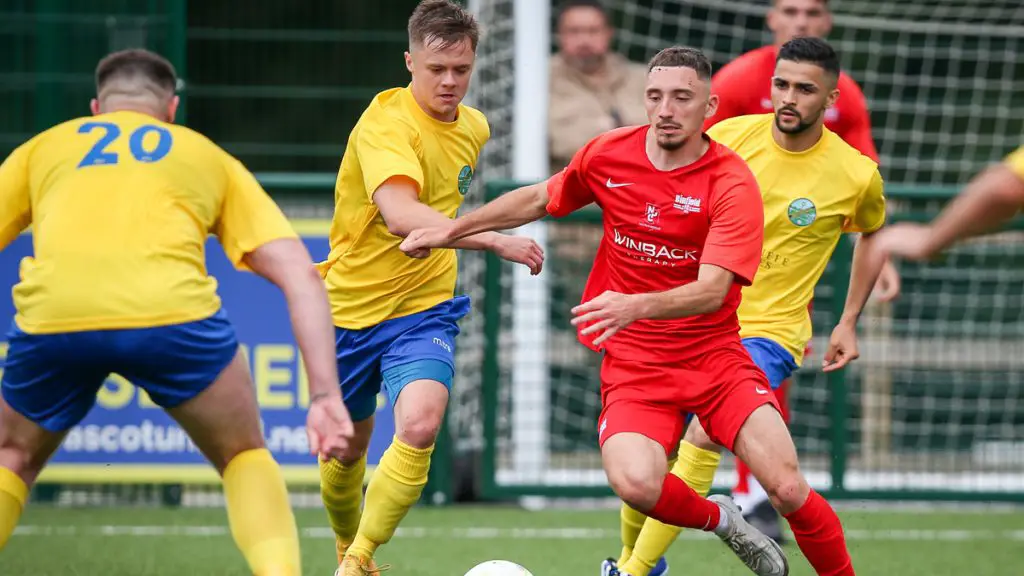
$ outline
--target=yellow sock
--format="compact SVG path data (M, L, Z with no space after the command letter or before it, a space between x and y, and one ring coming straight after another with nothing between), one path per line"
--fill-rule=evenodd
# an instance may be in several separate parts
M321 495L332 528L335 533L339 550L348 547L355 538L360 522L363 492L362 491L366 468L366 456L364 455L359 461L347 466L335 460L320 460Z
M423 449L417 449L402 442L396 436L387 450L383 454L367 488L363 513L355 540L348 550L349 555L370 560L378 547L391 539L399 523L418 500L426 483L433 446Z
M3 549L8 540L14 531L26 502L28 494L28 488L22 479L11 471L5 468L0 468L0 549Z
M636 541L632 555L627 562L619 565L620 570L633 576L647 576L659 559L663 556L682 529L678 527L664 524L652 518L648 517ZM687 442L682 442L678 461L673 467L671 472L682 479L701 496L706 496L711 488L721 457L720 453L701 449Z
M623 546L617 565L621 567L627 562L632 555L634 547L647 517L646 515L629 507L627 504L623 503L620 512L620 534ZM669 467L671 468L676 464L678 456L674 454L669 460Z
M223 481L230 527L235 542L256 576L301 576L300 547L295 519L288 498L287 489L279 467L267 449L254 449L240 453L230 461L223 474Z
M620 511L620 532L623 546L620 557L617 564L621 566L627 562L633 553L633 548L640 534L645 521L647 517L644 513L637 511L623 502Z

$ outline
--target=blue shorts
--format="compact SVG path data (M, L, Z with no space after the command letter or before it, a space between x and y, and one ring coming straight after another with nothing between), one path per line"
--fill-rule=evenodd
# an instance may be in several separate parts
M754 337L742 339L742 343L747 350L754 362L766 375L773 390L777 390L798 368L792 355L775 341L766 338Z
M438 381L450 389L454 373L455 339L459 332L458 321L470 311L470 300L468 296L459 296L419 313L387 320L377 325L361 329L336 328L336 346L338 367L344 401L354 421L362 421L373 415L376 409L377 396L383 387L393 406L401 391L408 383L422 379Z
M86 331L36 335L24 333L14 322L8 335L9 347L0 388L4 399L14 410L45 429L54 432L66 431L79 423L93 406L99 390L111 373L117 373L145 391L158 406L169 409L195 397L213 383L238 352L238 340L224 310L206 319L187 323L148 328Z

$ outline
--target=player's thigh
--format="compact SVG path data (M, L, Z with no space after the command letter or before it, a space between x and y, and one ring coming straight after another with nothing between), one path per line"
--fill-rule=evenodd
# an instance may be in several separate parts
M234 357L212 383L190 399L167 409L168 413L179 423L200 450L221 474L235 456L244 451L264 447L264 440L260 427L260 414L251 377L243 354L239 348Z
M469 300L465 297L456 297L425 311L400 320L406 324L401 335L389 346L381 362L383 385L395 410L396 434L404 442L420 449L433 444L444 417L454 376L454 359L456 338L459 332L458 321L469 311Z
M0 464L22 476L27 481L31 481L56 449L69 429L78 424L87 414L94 404L97 392L108 375L104 365L102 342L95 333L78 333L43 335L28 335L14 325L8 335L9 347L0 386L3 408L0 417Z
M809 489L799 470L797 453L789 431L776 406L764 404L754 410L745 421L736 438L733 451L749 468L751 472L768 493L774 505L783 513L788 513L798 508L807 497Z
M47 461L57 449L67 434L67 430L56 432L47 430L15 410L4 400L0 398L0 466L14 472L28 485L32 485Z
M684 441L697 447L703 450L718 452L722 452L722 447L713 441L709 436L698 418L695 416L689 424L684 435Z
M734 444L740 430L750 415L762 405L767 404L778 410L778 404L763 371L754 364L746 350L737 342L733 345L725 345L703 356L699 362L704 379L699 384L699 392L694 395L694 409L710 440L735 453Z
M116 331L109 336L120 352L115 371L146 391L155 403L166 410L182 427L209 461L221 472L236 455L243 451L263 447L264 443L255 391L245 358L226 314L222 310L207 318L192 322L148 328Z

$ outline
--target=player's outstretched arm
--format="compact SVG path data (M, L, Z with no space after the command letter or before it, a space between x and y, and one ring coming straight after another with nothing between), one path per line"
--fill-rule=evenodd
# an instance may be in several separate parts
M878 233L860 235L854 248L848 292L842 315L831 335L829 346L824 356L824 372L839 370L860 356L857 344L856 325L887 258L872 246L877 240Z
M877 248L889 254L915 260L927 259L943 251L957 241L991 231L1012 218L1024 207L1024 170L1018 174L1007 162L990 167L973 178L961 194L948 205L930 224L924 225L904 223L893 225L880 233Z
M350 416L342 401L336 361L334 332L326 290L306 248L299 239L284 238L271 241L246 254L243 260L253 271L279 287L284 294L289 310L293 331L308 375L310 403L307 425L311 452L338 459L344 456L354 431Z
M715 312L722 306L734 281L734 273L724 268L711 264L701 264L697 280L688 284L662 292L634 294L624 294L608 291L591 300L573 308L574 319L570 322L577 327L587 325L580 332L584 335L601 332L594 342L597 346L638 319L674 319Z
M373 195L373 201L377 206L390 234L404 238L417 229L448 226L451 221L448 217L420 201L417 185L412 179L400 176L390 178L377 188ZM464 249L483 250L492 249L497 238L495 234L482 234L478 236L462 238L459 242L447 247Z
M458 247L460 243L481 234L510 229L541 219L547 214L548 195L547 181L522 187L507 193L477 209L453 220L442 217L444 221L408 235L400 248L410 256L418 251L435 248Z

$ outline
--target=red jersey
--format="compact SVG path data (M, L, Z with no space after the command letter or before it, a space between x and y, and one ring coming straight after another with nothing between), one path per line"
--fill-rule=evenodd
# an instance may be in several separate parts
M712 78L712 93L719 95L719 106L714 116L705 122L705 130L721 120L738 116L773 112L771 97L771 81L776 65L777 50L776 46L766 46L743 54L720 69ZM864 95L857 83L844 72L840 72L837 86L840 92L836 105L825 111L825 126L837 134L846 142L877 163L878 155L872 138L870 119Z
M603 210L603 236L582 298L585 303L607 290L628 294L666 291L696 281L700 264L713 264L732 271L736 277L720 310L707 314L668 320L638 320L601 345L609 354L620 358L655 363L676 362L697 356L724 343L739 342L737 313L741 287L752 283L761 258L764 217L762 199L756 180L744 161L731 150L710 140L709 149L697 162L671 171L656 170L646 154L645 142L649 126L620 128L599 136L578 151L568 166L549 180L547 212L560 218L595 201ZM579 336L582 343L594 350L593 335Z

